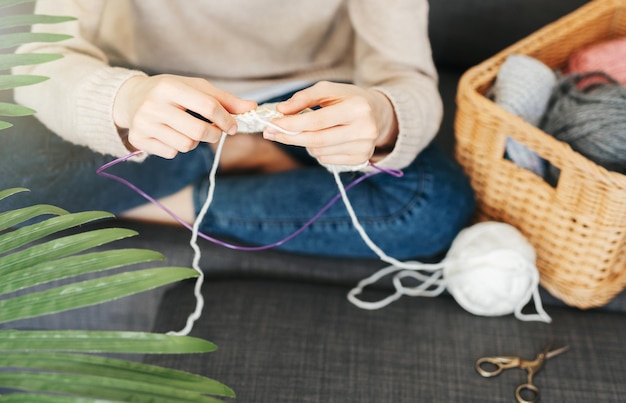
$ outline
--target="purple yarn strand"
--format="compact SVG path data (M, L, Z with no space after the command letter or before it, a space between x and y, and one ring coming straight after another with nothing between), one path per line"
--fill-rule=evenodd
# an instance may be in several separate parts
M301 227L294 232L283 239L271 244L259 246L241 246L232 244L212 237L199 231L198 236L206 240L221 246L231 249L243 251L260 251L270 249L284 244L297 236L309 227L316 221L335 203L342 197L339 192L328 202L310 219ZM141 196L161 209L180 224L192 232L194 228L165 206L129 181L116 175L104 172L109 168L122 162L124 162L141 153L141 151L136 151L132 153L105 164L95 171L98 175L118 182L126 186ZM403 177L402 171L382 168L370 163L369 166L375 168L377 172L370 172L356 179L344 188L348 190L370 177L382 172L397 177Z

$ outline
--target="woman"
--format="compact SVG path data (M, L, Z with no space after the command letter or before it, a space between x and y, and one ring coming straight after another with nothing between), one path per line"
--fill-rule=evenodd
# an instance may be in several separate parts
M207 174L223 132L228 135L221 157L215 198L199 229L210 234L233 237L250 244L266 244L282 239L298 229L338 192L335 182L325 165L346 165L356 170L340 175L345 183L374 168L403 169L402 179L380 173L350 190L349 197L367 233L387 253L401 259L436 255L445 250L473 212L473 196L466 178L452 160L430 144L439 126L442 110L427 32L427 0L322 0L314 2L238 0L204 2L63 0L37 2L36 13L76 16L77 22L35 27L36 31L68 33L74 38L57 43L24 45L18 52L62 53L64 58L50 63L17 68L14 72L49 76L48 82L16 91L17 101L38 111L37 117L48 129L16 130L0 139L12 157L2 163L3 187L20 185L32 189L41 200L73 210L104 209L129 218L171 221L169 217L120 184L94 175L101 164L139 149L143 152L133 160L115 167L116 172L156 197L187 222L192 222L205 201L208 184ZM357 234L344 207L339 202L299 236L280 246L288 251L339 256L374 256ZM267 102L279 102L274 107L280 114L260 135L240 134L234 116L250 111Z

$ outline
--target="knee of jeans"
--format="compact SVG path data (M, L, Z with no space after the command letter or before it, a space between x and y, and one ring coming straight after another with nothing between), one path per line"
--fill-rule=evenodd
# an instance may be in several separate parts
M475 204L474 193L465 175L458 175L453 178L448 178L447 182L443 182L433 179L427 187L404 207L400 213L383 221L368 226L372 233L371 238L379 240L381 248L389 255L398 259L429 258L440 256L445 253L458 233L470 223L475 210Z

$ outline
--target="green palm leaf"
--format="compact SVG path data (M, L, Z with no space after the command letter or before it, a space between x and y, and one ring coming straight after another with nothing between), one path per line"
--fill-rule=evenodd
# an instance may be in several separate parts
M30 3L36 1L34 0L0 0L0 8L8 7L24 3Z
M18 66L38 64L49 62L62 58L63 56L59 54L35 53L23 53L18 54L4 54L0 55L0 70L6 70Z
M4 275L0 267L0 277L2 281L0 285L0 295L15 292L30 287L86 274L101 272L135 264L148 262L163 259L163 255L154 251L139 249L121 249L96 252L68 257L52 261L48 261Z
M174 282L196 277L197 273L194 269L168 267L164 268L149 269L127 272L109 276L105 279L99 278L73 283L8 299L0 300L0 323L51 314L102 303L156 288Z
M234 392L223 384L217 381L185 372L151 365L91 355L77 354L42 353L35 354L29 353L5 353L0 356L0 366L34 370L53 371L63 373L88 373L92 375L117 379L124 379L151 384L156 384L194 392L227 397L234 397Z
M113 379L91 375L77 374L17 372L0 373L0 387L11 387L32 392L42 391L69 394L81 397L96 397L117 401L161 403L171 403L171 401L197 403L216 403L222 401L196 392L173 388L157 384L148 384L125 379Z
M119 331L53 330L24 331L17 330L0 330L0 352L34 352L39 351L54 352L125 353L149 354L196 353L214 352L217 348L213 343L197 338L154 333Z
M0 75L0 90L4 90L13 89L18 87L32 85L40 83L44 81L48 80L48 77L32 75Z
M35 112L33 109L12 103L0 102L0 116L18 117L25 116L29 116L34 114Z
M114 215L106 212L93 211L87 212L61 215L36 224L33 224L16 230L11 233L0 236L0 254L4 253L12 249L18 248L32 242L60 231L88 223L97 220L114 217Z
M37 205L0 213L0 231L16 226L34 218L46 215L60 215L69 214L66 210L50 205Z
M128 229L116 228L106 228L97 230L89 231L54 239L41 244L35 245L8 255L0 257L0 265L7 273L21 268L77 253L121 239L136 235L136 232Z
M30 403L34 402L41 403L120 403L115 401L109 400L88 398L65 396L46 395L31 393L19 393L21 394L13 393L15 394L4 395L0 395L0 403Z
M16 194L24 192L28 192L29 190L25 188L11 188L4 190L0 190L0 201L6 198Z
M71 21L76 19L72 17L56 16L45 15L26 14L22 15L12 15L0 17L0 29L12 28L22 26L29 26L35 24L52 24Z
M70 39L71 35L33 32L19 32L17 33L4 34L0 36L0 49L5 49L29 43L38 42L57 42Z

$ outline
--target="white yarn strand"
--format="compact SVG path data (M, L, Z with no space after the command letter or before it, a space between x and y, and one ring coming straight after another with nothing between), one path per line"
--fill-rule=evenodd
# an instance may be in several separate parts
M199 265L201 258L201 251L197 243L200 224L204 218L213 200L216 183L215 179L222 151L227 135L224 131L222 134L215 152L214 160L209 175L209 187L206 200L194 222L190 241L190 245L194 251L194 257L192 263L192 267L198 274L194 289L194 294L196 301L196 306L194 310L188 317L185 327L181 330L168 332L169 335L186 336L191 332L195 323L201 316L204 305L204 299L201 291L204 280L204 273Z
M189 334L193 329L195 323L201 316L204 306L204 299L202 295L202 286L204 282L204 273L199 265L201 258L201 251L197 243L199 231L199 227L207 212L213 200L216 184L216 175L220 159L225 141L228 135L223 131L214 155L214 160L209 175L209 186L206 199L200 211L193 224L190 245L194 251L194 255L192 263L192 267L198 274L194 289L194 293L196 304L194 311L188 316L185 327L179 331L169 331L167 335L185 336ZM262 132L267 125L286 134L293 135L299 134L298 132L288 131L270 122L271 119L284 116L272 108L265 105L257 110L252 110L243 114L233 115L237 122L240 133L255 133Z
M435 264L425 264L418 262L402 262L388 255L377 245L370 238L360 223L352 206L340 177L338 169L333 167L332 172L343 202L355 228L368 247L383 261L392 265L359 282L357 286L348 293L347 298L355 305L363 309L379 309L400 298L403 294L408 293L412 295L422 295L423 293L434 294L432 293L440 294L443 290L443 284L438 280L442 273L436 272L443 267L443 263ZM387 275L400 270L410 270L411 276L423 282L423 284L415 288L411 289L403 287L399 280L394 280L396 292L382 300L374 302L366 302L356 297L361 294L365 286L370 285ZM435 290L428 292L427 289L434 285L440 286ZM432 272L428 275L418 272L421 270ZM409 276L408 274L403 274L403 278Z

